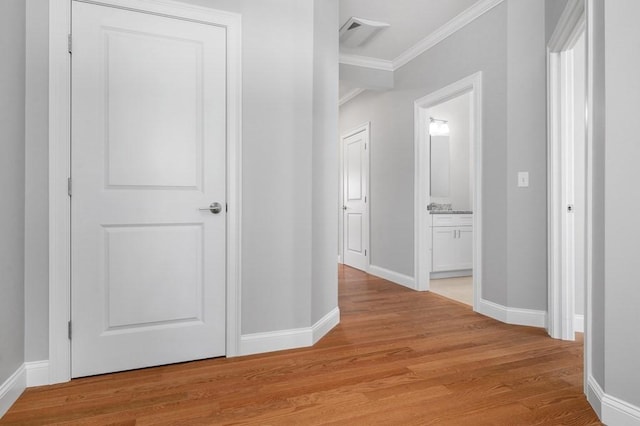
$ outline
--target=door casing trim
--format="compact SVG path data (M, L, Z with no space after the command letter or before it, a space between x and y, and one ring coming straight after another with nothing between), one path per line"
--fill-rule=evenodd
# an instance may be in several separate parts
M573 127L566 124L573 119L573 99L568 99L560 94L573 87L573 75L566 70L572 69L573 63L572 49L581 34L585 31L586 19L586 6L584 0L571 0L565 8L547 47L548 115L547 159L548 211L548 323L547 329L550 336L557 339L574 340L575 294L575 273L566 260L575 256L573 244L574 226L566 220L565 210L568 203L566 177L569 172L565 162L571 153L568 149L568 141L573 139Z
M71 141L71 56L68 51L68 36L71 32L71 0L49 0L49 239L49 384L68 382L71 378L71 346L68 337L68 325L71 309L70 237L71 227L71 212L67 183L71 170L70 153ZM241 15L167 0L73 0L225 27L227 35L227 194L226 301L226 356L231 357L239 354L241 327L241 216L242 137L241 36Z
M480 311L482 302L482 146L482 121L483 111L482 72L478 72L415 101L414 106L414 124L415 128L414 143L414 222L415 236L414 241L415 289L419 291L429 291L430 257L429 246L425 243L429 237L429 214L427 210L428 172L429 156L427 147L428 124L428 109L466 93L471 94L470 132L472 136L470 151L473 181L471 190L473 195L473 289L474 296L473 305L474 311Z

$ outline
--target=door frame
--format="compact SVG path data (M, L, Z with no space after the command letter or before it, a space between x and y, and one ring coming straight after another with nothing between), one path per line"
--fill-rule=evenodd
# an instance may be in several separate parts
M568 166L567 161L573 158L572 144L568 142L574 138L573 120L574 114L573 84L573 48L581 35L586 31L586 5L584 0L569 0L547 46L548 122L547 154L548 158L548 193L548 308L547 331L552 338L567 340L575 340L574 318L575 314L575 246L575 227L568 219L566 213L573 168ZM586 253L589 251L588 225L585 234ZM589 171L587 167L587 186L589 181ZM586 216L588 222L589 212L587 207ZM584 273L588 282L588 272Z
M71 66L68 37L71 32L71 0L49 0L49 239L49 384L71 381L71 348L68 325L71 307L70 263L71 227L71 214L68 184L71 167ZM238 356L241 330L241 174L242 167L241 148L241 15L167 0L79 0L83 2L164 16L223 27L227 34L227 196L228 212L227 216L226 281L226 357Z
M473 290L474 295L473 308L477 312L480 308L482 297L482 149L483 142L482 133L483 102L482 87L482 73L481 71L453 83L414 102L414 154L415 158L414 173L414 219L415 235L414 242L416 290L421 291L429 291L429 277L431 266L429 238L430 225L427 207L429 200L428 192L429 184L429 166L430 162L427 136L429 132L429 109L461 95L469 93L471 98L470 129L472 140L470 144L472 173L473 179L471 186L473 197Z
M370 204L371 200L370 181L370 157L371 143L370 122L367 122L343 134L340 138L340 187L339 192L340 196L339 211L339 226L340 234L338 263L344 264L344 251L345 253L344 240L345 235L344 228L344 212L343 208L345 200L344 187L344 174L345 170L344 155L344 145L345 139L365 131L368 146L365 150L366 164L364 169L366 177L366 194L367 200L365 203L365 220L366 224L363 228L365 235L363 238L366 242L366 248L367 252L366 259L365 272L369 272L371 264L370 233Z

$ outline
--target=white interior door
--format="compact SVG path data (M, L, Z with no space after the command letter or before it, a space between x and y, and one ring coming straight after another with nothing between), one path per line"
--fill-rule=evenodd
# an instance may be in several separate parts
M226 37L224 28L160 16L73 1L72 108L72 328L72 377L76 377L225 355L225 208L218 213L200 209L216 202L225 207L226 84Z
M368 270L369 240L368 187L369 160L368 155L369 135L368 128L357 133L343 138L343 261L346 265L362 270Z

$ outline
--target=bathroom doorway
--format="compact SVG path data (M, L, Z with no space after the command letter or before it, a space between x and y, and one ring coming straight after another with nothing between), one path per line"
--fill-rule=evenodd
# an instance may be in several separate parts
M418 290L428 290L478 309L481 299L481 167L481 73L477 73L415 102L416 136L416 203L416 272Z

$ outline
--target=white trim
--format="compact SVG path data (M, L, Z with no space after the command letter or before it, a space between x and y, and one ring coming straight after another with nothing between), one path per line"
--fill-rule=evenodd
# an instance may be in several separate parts
M473 306L475 311L479 310L482 291L482 189L483 165L482 161L483 149L483 103L482 72L478 72L415 101L414 106L414 226L415 236L414 240L415 288L420 291L429 291L430 255L427 242L430 237L429 214L427 210L428 198L428 166L423 165L429 165L428 150L424 149L428 132L427 121L428 109L434 106L469 92L471 96L471 116L470 131L473 141L471 145L472 173L473 177L471 190L473 195L473 287L474 299Z
M465 270L444 271L438 272L430 272L430 280L435 279L457 278L460 277L470 277L474 274L472 269L467 269Z
M26 371L23 364L0 386L0 418L5 414L20 396L26 388Z
M383 268L374 265L370 265L368 273L371 275L387 280L391 282L408 288L416 291L415 279L409 276Z
M610 425L640 426L640 407L636 406L604 392L600 385L593 376L589 376L587 382L587 396L588 400L591 404L603 423Z
M444 25L429 35L401 54L392 61L394 71L400 68L439 43L503 2L503 0L481 0L462 12Z
M339 100L339 106L341 106L355 98L366 90L367 89L361 88L357 88L352 90L347 93L341 98Z
M579 314L575 314L574 316L573 325L574 332L583 333L584 333L585 329L584 322L584 315Z
M312 346L323 337L340 322L340 313L339 308L335 308L311 327L309 327L271 332L257 333L242 335L240 341L240 355L248 355L308 347Z
M575 231L572 217L566 213L566 207L572 199L572 179L573 143L569 143L573 138L573 56L571 50L585 27L585 7L584 0L572 0L567 3L547 49L548 101L548 135L547 149L548 177L547 181L548 189L548 287L549 335L554 338L568 340L575 340L574 320L575 302L575 276L574 272L575 256L574 239Z
M342 260L342 256L339 254L338 253L337 260L338 264L342 264L343 263Z
M505 0L481 0L464 11L423 39L418 42L391 61L370 57L346 54L340 54L340 63L345 64L386 71L395 71L430 49L442 41L503 2Z
M70 174L70 60L67 47L67 36L71 30L71 0L49 0L50 19L49 24L50 43L49 48L49 168L50 230L49 256L50 272L49 295L49 383L59 383L69 381L71 377L70 343L67 337L67 324L70 314L70 205L67 193L67 179ZM229 211L227 218L227 293L226 356L238 356L239 350L241 307L240 247L241 239L241 98L241 15L167 0L99 0L90 3L108 5L223 26L227 29L227 85L228 89L227 106L228 145L227 171L228 177L227 200Z
M476 311L479 313L505 323L514 325L527 326L542 328L546 328L547 313L544 311L506 307L502 305L484 299L480 299L479 305Z
M339 64L349 65L384 71L392 72L395 71L394 66L392 61L369 57L357 55L347 54L339 54Z
M366 136L365 163L364 169L366 173L365 184L365 196L366 200L365 205L365 224L364 229L367 234L363 237L366 255L365 257L366 261L364 272L369 272L371 255L370 244L371 225L370 222L370 205L371 201L370 180L370 154L372 142L370 129L371 123L367 122L343 134L340 139L340 171L339 182L340 186L339 191L340 202L339 209L339 237L341 241L339 243L339 258L341 262L348 266L353 266L345 263L344 248L345 244L344 221L345 212L342 207L345 205L344 184L344 144L346 139L360 133L365 132Z
M25 362L26 378L26 386L31 387L42 386L50 384L49 381L49 360L42 360L44 361Z
M594 94L593 89L594 85L593 72L594 68L593 59L594 48L593 15L593 0L586 0L586 86L585 90L587 108L586 145L586 196L585 225L586 229L585 240L586 269L585 276L585 318L584 325L585 329L584 344L584 391L588 394L588 383L593 371L592 361L593 299L593 270L591 266L593 257L593 214L594 210L593 201L593 147L594 131L593 127L594 111Z
M340 311L339 307L336 307L313 325L311 328L312 332L312 340L313 344L317 343L321 339L340 323Z

